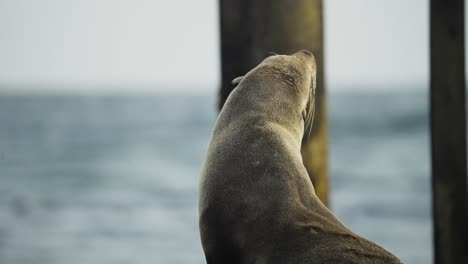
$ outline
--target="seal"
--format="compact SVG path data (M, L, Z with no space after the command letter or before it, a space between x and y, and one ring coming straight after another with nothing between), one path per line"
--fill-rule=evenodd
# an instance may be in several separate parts
M217 119L202 170L199 189L199 226L202 245L208 264L231 263L274 263L402 263L396 257L379 246L355 234L342 224L320 201L316 195L308 174L303 164L300 150L303 137L307 136L313 114L316 77L316 65L314 55L308 51L303 50L291 55L275 55L267 58L243 77L233 80L238 84L227 100Z

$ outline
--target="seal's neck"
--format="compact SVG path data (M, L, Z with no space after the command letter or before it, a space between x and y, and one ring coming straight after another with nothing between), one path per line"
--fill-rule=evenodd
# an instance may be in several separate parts
M230 124L235 123L235 126L247 127L256 126L263 126L266 128L265 133L270 133L281 132L281 136L290 136L295 143L300 147L304 132L304 122L298 96L294 94L294 91L288 91L285 87L281 87L282 83L268 83L264 81L260 82L251 81L242 84L234 90L228 99L220 114L219 118L224 120L220 124ZM274 129L267 129L275 127Z

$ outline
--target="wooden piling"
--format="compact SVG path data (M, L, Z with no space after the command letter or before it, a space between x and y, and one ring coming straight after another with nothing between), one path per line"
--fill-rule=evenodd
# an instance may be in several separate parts
M453 264L468 263L468 235L467 174L466 151L465 82L464 21L464 0L430 0L430 85L431 109L430 107L431 125L432 166L433 209L434 229L434 252L436 264Z
M272 52L280 54L291 54L302 49L306 49L314 53L318 65L316 99L316 112L310 142L303 144L302 152L305 164L319 198L326 206L328 202L328 123L324 76L322 0L238 0L234 1L228 0L220 0L221 44L221 85L219 101L219 110L232 90L231 80L246 73L260 62Z

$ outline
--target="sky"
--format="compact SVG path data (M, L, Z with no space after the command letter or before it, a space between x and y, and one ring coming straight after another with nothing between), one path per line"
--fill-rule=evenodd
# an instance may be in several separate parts
M130 89L177 90L211 91L217 89L220 78L218 7L216 0L185 0L173 1L151 0L0 0L0 88L12 84L19 89L54 89L81 89L84 85L98 89ZM428 81L429 65L428 0L324 0L325 60L326 81L332 89L349 89L384 83L423 83Z

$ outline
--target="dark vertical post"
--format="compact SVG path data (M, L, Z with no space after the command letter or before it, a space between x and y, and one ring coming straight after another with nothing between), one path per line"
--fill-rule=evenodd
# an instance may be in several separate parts
M318 196L324 204L328 204L328 124L324 81L322 0L220 0L221 42L221 54L222 80L219 103L220 109L232 89L231 80L238 76L242 76L260 62L272 52L283 54L290 54L302 49L311 50L315 55L318 65L316 99L317 104L314 123L309 143L305 143L302 150L304 159L304 163L308 171Z
M464 17L464 0L430 0L430 44L431 126L432 165L433 207L434 230L435 264L451 264L468 263L468 250L467 181L466 144L465 105Z

